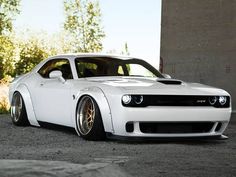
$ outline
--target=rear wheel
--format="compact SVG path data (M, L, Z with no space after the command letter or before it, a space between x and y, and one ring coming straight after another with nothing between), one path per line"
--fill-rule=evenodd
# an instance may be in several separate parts
M17 125L18 126L25 126L29 125L29 123L27 115L25 106L24 101L20 93L19 92L15 92L13 96L11 107L11 116L13 124Z
M105 133L99 108L96 102L92 97L88 96L83 96L80 101L77 107L76 120L76 127L79 134L82 138L89 140L104 140L105 138Z

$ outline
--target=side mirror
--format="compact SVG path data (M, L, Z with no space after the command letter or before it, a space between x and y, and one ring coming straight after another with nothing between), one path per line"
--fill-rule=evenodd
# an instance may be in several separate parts
M49 73L49 78L52 79L57 79L63 83L65 83L65 79L63 78L62 73L60 70L56 70Z
M165 73L161 74L165 77L163 78L170 79L171 79L171 76L167 74L163 74Z

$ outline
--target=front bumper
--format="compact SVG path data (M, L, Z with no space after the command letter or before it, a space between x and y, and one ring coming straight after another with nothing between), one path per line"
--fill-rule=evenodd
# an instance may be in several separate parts
M183 137L187 138L196 137L220 137L225 130L229 122L231 114L231 108L224 108L202 107L182 107L180 106L174 107L153 106L142 108L130 108L120 106L120 107L115 109L112 113L112 118L114 131L111 133L114 135L124 137L131 137L162 138L179 138ZM140 127L140 123L156 123L154 124L163 123L176 123L180 124L190 123L208 122L212 123L212 127L207 131L192 131L183 132L179 131L175 132L166 132L162 131L161 133L151 132L145 132L141 131ZM129 132L128 133L126 125L128 122L133 124L133 131ZM221 123L220 128L216 126Z

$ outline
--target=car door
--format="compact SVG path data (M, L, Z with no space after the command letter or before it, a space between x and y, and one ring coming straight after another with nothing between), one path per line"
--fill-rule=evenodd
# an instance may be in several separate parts
M38 80L34 87L33 91L34 99L33 97L35 113L38 120L40 121L58 124L67 126L71 126L72 101L71 90L71 84L73 78L69 61L66 59L54 59L45 63L37 73ZM66 80L63 82L57 78L50 78L49 76L51 72L56 70L61 71L62 73L62 77Z

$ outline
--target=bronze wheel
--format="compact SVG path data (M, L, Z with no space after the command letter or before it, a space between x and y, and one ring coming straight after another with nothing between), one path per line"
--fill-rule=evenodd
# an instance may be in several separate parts
M79 124L80 132L84 135L88 134L91 130L93 126L95 114L95 107L93 101L90 97L86 96L80 101L82 102L79 113L79 119L77 119Z
M80 100L77 108L76 119L76 127L79 134L79 135L85 139L92 140L100 140L104 139L105 135L104 129L99 108L95 100L91 97L86 95L87 96L83 96Z

